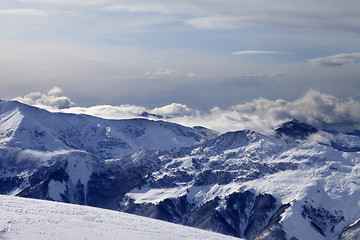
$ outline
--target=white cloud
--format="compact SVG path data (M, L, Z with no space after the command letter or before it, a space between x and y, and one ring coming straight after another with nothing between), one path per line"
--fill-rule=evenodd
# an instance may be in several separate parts
M171 9L170 9L165 5L167 4L159 3L153 3L149 2L151 3L140 3L120 4L109 6L103 9L110 11L117 11L136 12L148 12L167 13L171 13Z
M62 91L58 88L54 88L47 94L35 93L31 93L22 98L18 98L31 105L39 105L39 101L43 108L53 111L58 111L67 113L86 114L109 119L115 119L138 118L145 112L166 117L166 121L173 122L188 126L203 126L221 132L234 131L244 129L249 129L268 134L272 134L274 128L284 121L294 118L312 125L319 128L329 129L346 130L360 129L360 102L351 98L347 99L341 99L331 95L321 93L314 90L310 90L302 97L293 101L287 101L282 99L272 100L261 98L256 99L225 108L215 107L209 111L201 111L196 109L192 109L185 105L177 103L173 103L165 106L148 109L144 107L132 105L122 105L118 106L102 105L90 107L72 107L61 109L54 103L55 101L45 100L56 96ZM327 137L323 134L312 137L317 141L325 141ZM149 115L149 118L157 120L156 116Z
M358 1L354 0L350 1L345 4L334 0L328 1L315 1L306 0L299 2L291 2L280 0L270 2L265 0L255 1L249 1L241 0L235 1L229 0L227 1L212 1L204 6L201 14L194 14L193 18L187 20L186 23L198 29L230 29L239 28L257 25L266 25L302 28L315 28L340 29L358 32L360 29L359 13L360 5ZM194 5L200 4L201 1L196 1ZM355 5L357 9L354 9Z
M321 93L314 90L310 90L302 97L293 101L288 101L280 99L272 100L262 98L232 106L226 109L214 108L209 112L197 112L193 115L175 118L171 119L171 121L187 125L202 125L221 132L232 130L246 129L250 129L269 134L277 126L282 122L293 118L310 124L319 128L343 130L360 129L360 102L350 98L346 100L337 98L337 97Z
M316 133L309 136L309 140L314 142L321 143L319 144L331 145L331 141L333 137L332 135L328 133L323 131L320 131Z
M106 63L111 61L112 60L111 58L101 57L86 56L85 55L82 59L86 61L100 63Z
M249 50L245 51L241 51L233 52L230 54L237 55L247 55L262 54L281 54L281 52L275 51L266 51L252 50Z
M322 66L329 67L336 66L340 66L352 63L357 59L360 59L360 52L355 52L351 53L346 53L338 54L330 56L318 58L316 58L308 60L313 66Z
M197 74L193 72L189 72L185 74L184 74L177 70L173 69L159 67L154 71L149 71L144 74L148 79L159 79L169 77L178 77L180 76L192 79L192 78L196 78L198 76Z
M290 114L293 117L311 124L317 126L321 126L326 127L328 126L337 127L349 126L347 127L355 126L359 126L360 112L360 102L350 98L346 100L335 97L335 96L324 94L314 90L310 90L301 98L287 104L287 110Z
M190 19L186 21L187 24L193 26L194 28L201 29L233 29L238 28L244 25L237 17L227 16L211 16L209 17L201 17Z
M69 4L80 5L88 6L91 5L97 5L101 3L101 1L95 0L20 0L21 2L34 3L44 3L61 4L71 5ZM106 2L106 0L103 1Z
M193 78L197 77L197 74L192 72L190 72L186 74L186 77L191 78Z
M107 105L100 105L89 107L73 107L65 109L61 109L61 112L67 113L84 114L91 115L103 118L110 119L119 119L136 118L140 117L144 113L148 113L161 116L170 119L176 116L181 117L192 114L193 110L187 107L186 105L177 103L173 103L168 105L151 109L140 106L126 104L117 106ZM46 110L54 111L58 111L60 110L50 107ZM157 119L157 116L152 118Z
M21 151L17 158L18 161L34 161L34 163L39 161L44 161L48 160L52 157L61 154L65 154L69 152L70 151L65 150L61 150L50 152L46 151L46 152L27 149L25 150Z
M48 95L52 96L56 96L62 92L62 89L58 87L54 87L48 91Z
M157 107L151 110L150 113L159 115L172 116L176 115L181 116L190 114L193 111L185 105L183 104L175 103L174 103L161 107Z
M95 116L107 119L121 119L134 118L138 117L143 113L147 111L147 109L143 107L139 106L125 104L123 105L116 106L108 105L100 105L89 107L73 107L65 109L62 109L61 112L68 113L83 114ZM58 110L51 109L51 108L47 110L54 111L58 111Z
M261 72L256 72L252 73L244 73L240 75L240 77L255 78L268 78L279 77L284 76L284 74L280 72L265 73Z
M29 105L35 105L35 106L48 108L48 107L60 109L68 108L74 105L74 103L70 101L69 97L63 96L59 96L59 94L63 91L58 87L54 87L45 94L38 92L32 92L28 94L23 97L18 97L14 99L12 99Z
M0 15L26 15L43 16L47 16L51 14L47 12L42 10L34 9L0 9Z
M158 68L154 71L149 71L145 73L145 76L149 78L150 79L158 78L162 78L166 77L175 76L179 74L180 73L176 70L165 68Z

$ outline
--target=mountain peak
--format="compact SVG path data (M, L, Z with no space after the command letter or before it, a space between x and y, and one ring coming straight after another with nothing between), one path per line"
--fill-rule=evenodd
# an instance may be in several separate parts
M19 111L27 115L30 114L38 114L41 112L49 112L45 110L34 106L28 105L18 101L5 101L1 100L0 103L0 114L3 114L7 112L11 112L15 110Z
M279 127L275 129L275 131L278 136L282 136L299 139L304 139L310 135L317 132L318 130L312 126L306 123L302 122L299 121L295 119L292 119L288 121L283 123L279 126Z
M165 116L150 113L145 111L146 112L144 112L138 115L141 117L149 118L150 117L154 117L159 119L163 119L164 117Z

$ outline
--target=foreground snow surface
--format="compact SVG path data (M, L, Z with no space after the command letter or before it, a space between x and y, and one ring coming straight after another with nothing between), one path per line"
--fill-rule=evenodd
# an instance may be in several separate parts
M4 240L17 239L38 240L47 239L58 240L70 239L83 240L100 239L104 240L111 239L125 239L129 240L142 239L170 240L175 239L197 240L201 239L214 240L239 239L206 231L133 215L107 210L83 206L68 204L21 198L17 197L0 195L0 239Z

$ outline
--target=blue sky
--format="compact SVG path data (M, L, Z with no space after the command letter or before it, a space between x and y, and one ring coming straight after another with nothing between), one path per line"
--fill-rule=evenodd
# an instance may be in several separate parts
M321 0L317 1L259 0L246 1L242 0L180 0L176 1L152 0L143 1L95 0L2 0L0 7L0 71L1 75L0 94L2 99L12 99L36 91L45 92L57 86L78 106L133 104L153 108L178 102L197 109L210 109L216 106L225 108L242 102L260 98L296 100L312 89L343 99L360 99L360 2L356 0Z

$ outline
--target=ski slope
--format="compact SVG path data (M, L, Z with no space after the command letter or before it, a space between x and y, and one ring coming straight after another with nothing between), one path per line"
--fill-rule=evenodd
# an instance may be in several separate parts
M69 240L73 239L80 240L111 240L115 239L138 240L150 239L163 240L198 240L202 239L211 240L224 240L239 239L215 233L143 217L107 210L84 206L38 200L28 199L17 197L0 195L0 239L5 240Z

